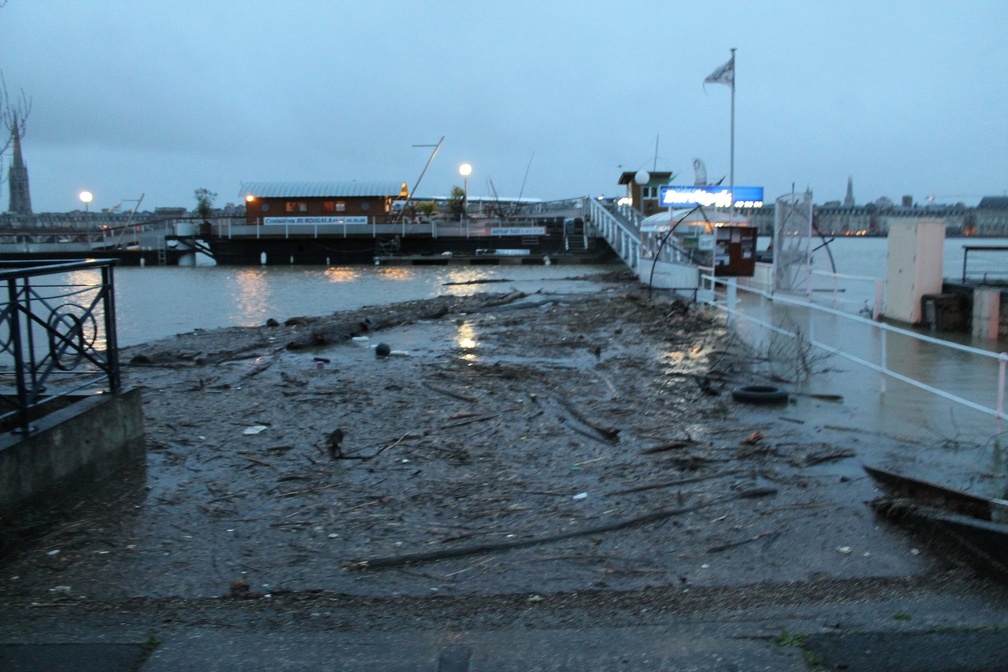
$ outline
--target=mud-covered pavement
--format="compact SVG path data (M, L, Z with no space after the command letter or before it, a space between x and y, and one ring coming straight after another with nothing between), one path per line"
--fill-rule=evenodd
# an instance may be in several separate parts
M489 294L445 298L258 327L188 334L123 351L124 383L143 389L148 458L145 469L131 474L98 501L79 502L63 519L6 551L0 584L3 602L25 608L63 607L131 610L146 599L166 610L262 610L265 600L282 611L333 594L365 611L370 601L456 596L455 609L484 626L541 601L564 613L565 622L612 618L614 622L639 622L665 610L793 604L916 593L955 594L977 585L970 567L877 518L865 502L879 495L860 467L863 460L890 466L923 459L941 449L900 439L861 432L853 416L848 426L816 424L817 407L844 402L815 395L815 378L784 407L736 403L729 392L739 385L768 382L756 355L728 336L720 319L706 309L666 297L650 300L637 284L604 282L595 296ZM376 357L378 343L390 347L390 356ZM417 625L415 610L400 616Z

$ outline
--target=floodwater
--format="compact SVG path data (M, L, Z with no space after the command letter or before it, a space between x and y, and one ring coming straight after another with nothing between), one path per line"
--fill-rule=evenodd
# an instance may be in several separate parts
M339 311L445 295L468 295L479 292L572 293L598 291L599 285L590 278L624 268L620 266L551 266L327 267L198 267L117 268L115 272L119 344L129 346L199 329L261 325L271 318L281 321L294 316L324 315ZM954 446L972 443L984 446L984 454L971 457L994 471L1001 471L1000 424L993 415L952 402L833 354L818 351L808 356L815 374L795 390L805 393L841 395L844 404L821 403L823 416L838 426L869 430L926 441L942 441ZM998 407L998 360L983 358L888 333L884 341L876 329L828 315L811 316L801 310L750 298L745 310L754 310L766 321L779 326L798 326L804 335L829 347L840 349L879 365L884 355L886 369L922 381L987 408ZM838 273L850 276L879 276L885 272L888 240L876 238L837 238L829 246ZM815 302L855 315L873 304L875 282L842 278L837 284L839 294L814 293ZM962 275L963 245L1006 245L1007 239L947 239L944 258L944 277L957 278ZM781 340L741 320L737 328L758 351L781 346ZM967 334L958 339L971 347L997 351L1001 344L972 340ZM970 259L970 266L1002 262L1003 256L981 255ZM829 256L821 249L814 254L814 266L829 271Z
M119 268L114 271L119 343L125 347L199 329L261 325L271 318L281 321L297 316L316 316L368 306L431 298L440 295L466 296L481 292L570 293L597 291L598 285L589 278L622 269L618 266L433 266L247 267L198 266L194 267Z
M262 325L269 317L281 321L294 316L321 315L368 306L429 298L447 294L459 296L482 292L504 292L509 291L567 293L598 290L590 277L622 269L623 265L595 266L552 265L508 266L443 266L223 267L202 265L193 267L121 267L115 269L115 291L118 321L118 341L124 347L199 329ZM829 244L838 274L876 277L885 271L888 240L879 238L838 238ZM947 239L945 250L945 277L958 278L962 271L963 244L1008 245L1008 239ZM855 312L873 301L874 283L845 280L839 282L841 307ZM1004 256L979 255L970 259L970 266L1004 263ZM829 270L829 257L822 249L812 255L815 269ZM97 272L89 271L77 279L98 279ZM761 238L761 248L770 241Z

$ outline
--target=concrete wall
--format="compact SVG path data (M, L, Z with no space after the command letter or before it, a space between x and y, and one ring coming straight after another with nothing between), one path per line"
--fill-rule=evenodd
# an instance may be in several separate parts
M103 479L129 463L145 459L144 432L140 389L132 389L116 395L105 394L84 397L67 407L44 416L34 423L35 431L27 437L9 431L0 437L0 512L8 511L37 499L54 496L69 484L75 487Z
M677 264L659 260L655 263L653 259L642 259L638 265L637 272L639 280L646 285L650 282L652 287L658 289L676 289L690 292L698 287L700 283L700 272L698 268L691 265Z

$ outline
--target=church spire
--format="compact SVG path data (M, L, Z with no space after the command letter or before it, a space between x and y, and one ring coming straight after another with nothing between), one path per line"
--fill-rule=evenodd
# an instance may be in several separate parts
M21 148L21 135L16 117L12 127L12 147L13 147L11 164L8 172L9 190L9 212L22 215L32 215L27 167L24 163Z
M843 203L843 207L853 207L855 203L852 186L852 177L848 176L847 191Z

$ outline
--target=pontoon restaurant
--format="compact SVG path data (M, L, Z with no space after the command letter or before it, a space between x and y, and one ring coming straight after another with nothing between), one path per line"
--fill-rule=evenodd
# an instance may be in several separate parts
M391 212L393 199L404 198L408 193L406 182L345 181L341 182L247 182L242 184L240 195L246 203L246 221L248 225L323 223L352 224L368 224L376 221L383 222Z

